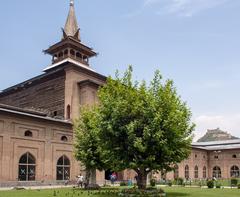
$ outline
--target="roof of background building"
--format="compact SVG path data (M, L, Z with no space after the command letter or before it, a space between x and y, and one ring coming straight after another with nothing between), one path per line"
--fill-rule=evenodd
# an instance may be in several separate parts
M222 141L229 140L238 139L237 137L233 136L229 133L220 129L221 128L216 128L218 129L208 129L204 136L199 139L198 142L207 142L218 141Z
M192 143L192 147L195 148L197 148L207 150L221 150L232 149L236 149L240 148L240 139L236 139L232 140L217 141L205 142L196 142Z

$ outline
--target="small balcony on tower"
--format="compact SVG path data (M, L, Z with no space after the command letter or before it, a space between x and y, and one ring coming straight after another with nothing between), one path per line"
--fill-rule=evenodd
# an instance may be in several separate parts
M70 49L66 49L62 51L60 51L56 53L52 56L52 64L58 63L59 62L67 58L70 58L86 65L89 65L89 57L80 52L76 50L72 49L68 48Z

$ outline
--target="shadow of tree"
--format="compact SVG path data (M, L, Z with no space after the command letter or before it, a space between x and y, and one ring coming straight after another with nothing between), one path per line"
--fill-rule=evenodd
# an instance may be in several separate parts
M179 197L186 196L190 196L190 194L185 193L171 192L167 192L167 196L170 197Z

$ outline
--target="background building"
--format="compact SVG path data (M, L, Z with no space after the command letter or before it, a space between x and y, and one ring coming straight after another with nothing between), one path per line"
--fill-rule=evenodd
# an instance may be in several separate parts
M214 177L218 179L240 178L240 139L235 139L233 140L218 141L204 142L197 142L192 144L192 151L188 159L175 166L175 171L163 176L159 176L158 178L163 179L175 179L180 177L187 180L202 179L212 178Z

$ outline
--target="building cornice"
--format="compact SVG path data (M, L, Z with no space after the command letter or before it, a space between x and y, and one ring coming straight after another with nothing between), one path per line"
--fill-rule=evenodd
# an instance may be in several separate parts
M64 124L70 126L72 126L72 122L68 120L63 120L52 118L47 116L43 116L34 114L21 111L13 110L14 109L9 109L1 107L0 108L0 113L7 113L17 115L33 118L44 120L44 121L48 121L58 123Z

